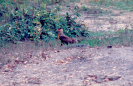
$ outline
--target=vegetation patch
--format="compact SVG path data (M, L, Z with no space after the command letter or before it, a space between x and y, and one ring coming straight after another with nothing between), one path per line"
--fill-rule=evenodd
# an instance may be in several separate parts
M108 7L109 6L115 6L123 10L133 11L133 4L132 6L133 2L132 0L91 0L90 3L95 5L99 5L102 6L100 5Z
M29 0L30 1L24 0L17 0L19 1L13 0L15 1L7 0L8 1L1 0L0 9L0 22L1 20L0 27L0 40L1 44L9 42L13 43L17 43L19 41L23 41L27 40L34 41L38 43L42 41L45 41L45 43L49 43L50 41L53 46L55 42L56 44L57 34L56 30L61 27L64 29L64 33L68 36L73 38L76 37L80 37L82 41L81 42L80 44L88 44L92 47L95 46L108 45L106 44L111 45L119 43L125 45L130 45L126 43L132 43L132 30L128 31L128 35L124 32L127 30L121 30L117 32L112 33L108 32L93 32L87 31L86 26L85 24L82 24L78 22L75 22L75 18L76 19L81 16L79 13L83 11L89 14L97 15L105 13L109 13L109 11L103 11L102 8L88 8L84 6L82 6L82 8L77 7L79 6L74 6L72 7L67 4L64 5L70 9L74 9L71 11L74 11L73 15L72 15L67 12L63 15L58 14L63 7L63 6L62 2L66 2L69 3L65 0L62 1L58 0L38 0L33 1ZM111 6L111 5L115 6L115 5L123 9L124 7L124 9L128 6L127 10L128 9L132 10L132 0L124 1L119 1L121 0L116 1L108 0L92 0L89 2L95 4L93 5ZM69 1L72 2L71 0Z
M18 2L14 0L14 2L10 1L4 1L2 2L0 8L2 9L0 10L1 16L1 21L3 22L0 28L0 37L1 43L8 42L17 43L17 41L29 40L38 42L42 41L49 42L49 40L53 40L57 38L57 34L56 29L62 27L67 35L71 37L78 37L85 36L85 37L89 36L89 34L84 25L80 24L75 22L75 18L78 17L76 13L75 15L77 16L74 18L73 18L67 13L64 15L57 15L58 11L62 8L58 5L54 7L56 8L50 8L50 2L42 1L43 0L37 1L31 1L33 2L28 1L24 1ZM55 3L57 1L53 1L55 5ZM59 2L58 0L57 3Z
M125 30L120 30L116 32L109 32L111 31L106 32L102 31L104 32L90 32L90 37L82 40L81 44L87 44L91 47L95 47L95 46L99 47L102 46L106 46L111 45L111 46L115 45L113 46L117 45L130 46L133 44L133 30L123 29Z

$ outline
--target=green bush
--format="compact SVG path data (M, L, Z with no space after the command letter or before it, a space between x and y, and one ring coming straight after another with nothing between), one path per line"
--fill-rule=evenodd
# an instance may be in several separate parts
M57 34L56 29L60 28L61 27L63 28L65 33L69 36L73 37L78 36L89 36L89 34L87 30L84 29L86 28L84 25L78 24L75 22L75 18L72 18L67 12L66 15L61 16L57 15L57 11L59 11L60 6L56 6L58 7L53 9L47 8L47 3L45 0L42 4L38 4L34 7L33 5L32 7L32 3L27 1L26 4L11 3L11 5L7 5L9 4L4 2L3 3L0 8L1 8L1 12L0 10L2 20L6 21L6 24L1 25L0 30L0 36L1 42L5 42L4 41L8 42L17 43L17 41L30 40L39 42L39 41L43 40L46 42L47 42L56 38L57 38ZM41 3L41 2L35 2L37 3ZM78 18L79 15L76 14ZM25 3L24 1L23 3Z

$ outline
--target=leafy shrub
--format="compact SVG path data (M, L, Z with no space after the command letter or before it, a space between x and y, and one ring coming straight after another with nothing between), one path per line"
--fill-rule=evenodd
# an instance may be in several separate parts
M12 3L12 5L11 6L7 6L4 2L2 3L6 5L6 6L2 5L0 8L3 10L1 12L0 10L1 17L3 20L7 20L3 18L7 18L8 19L7 23L1 26L0 29L0 38L2 43L4 41L16 43L17 41L30 40L39 42L39 41L43 40L46 42L47 42L51 39L52 40L56 38L57 38L57 34L56 29L61 27L63 28L65 33L70 36L72 37L79 36L89 36L89 35L88 31L85 30L85 26L80 24L78 24L73 20L76 18L72 18L67 12L66 15L62 16L57 15L57 11L58 11L60 7L58 5L58 9L54 8L55 9L51 9L46 7L47 3L46 2L42 2L42 4L35 6L37 7L22 4L18 4ZM40 9L42 10L39 10ZM4 15L6 16L3 16Z

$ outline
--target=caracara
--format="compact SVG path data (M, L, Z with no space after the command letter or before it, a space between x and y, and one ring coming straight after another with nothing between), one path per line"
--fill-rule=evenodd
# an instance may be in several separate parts
M61 47L64 43L68 45L69 43L73 44L71 43L81 42L79 40L77 41L74 39L67 37L69 36L64 35L63 30L64 29L61 28L57 29L58 35L58 37L61 41Z

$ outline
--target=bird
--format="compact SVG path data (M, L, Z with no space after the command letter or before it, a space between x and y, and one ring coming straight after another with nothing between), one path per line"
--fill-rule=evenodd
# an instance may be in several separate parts
M61 47L64 43L68 45L69 44L77 43L78 42L79 43L81 41L77 40L76 40L65 35L64 36L63 29L64 28L59 28L58 30L57 28L58 36L58 37L61 41Z

